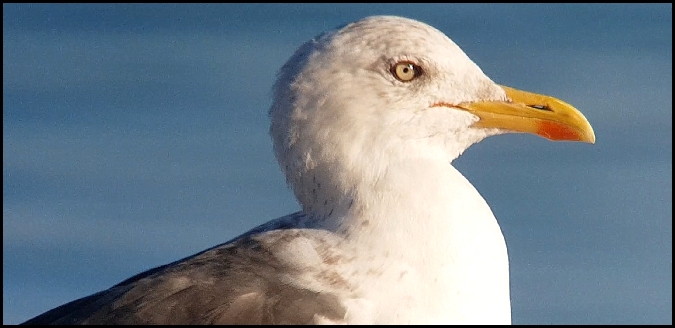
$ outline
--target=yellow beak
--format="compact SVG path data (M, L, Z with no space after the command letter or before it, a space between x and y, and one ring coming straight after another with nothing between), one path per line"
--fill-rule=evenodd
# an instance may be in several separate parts
M518 132L531 133L555 141L575 141L591 143L595 143L595 135L592 127L582 113L572 106L563 101L549 96L522 91L501 85L510 101L494 101L463 103L455 106L472 113L481 119L472 126L484 128L498 128Z

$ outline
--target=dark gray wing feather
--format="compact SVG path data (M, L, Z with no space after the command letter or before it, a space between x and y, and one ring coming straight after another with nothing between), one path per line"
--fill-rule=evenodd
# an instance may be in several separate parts
M62 305L23 323L28 325L41 324L312 324L319 318L338 321L344 317L346 311L336 295L324 291L318 292L285 283L283 279L301 274L299 269L277 259L273 253L279 242L284 242L284 238L276 238L274 243L261 243L258 238L267 233L265 229L257 228L235 240L179 261L141 273L107 290ZM282 221L266 225L282 229L290 227Z

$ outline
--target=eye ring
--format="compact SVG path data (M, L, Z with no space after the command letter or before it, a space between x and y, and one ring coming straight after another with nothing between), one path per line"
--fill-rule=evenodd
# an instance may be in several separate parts
M391 66L390 71L393 76L398 80L402 82L409 82L413 80L422 75L422 70L420 66L412 62L408 61L401 61Z

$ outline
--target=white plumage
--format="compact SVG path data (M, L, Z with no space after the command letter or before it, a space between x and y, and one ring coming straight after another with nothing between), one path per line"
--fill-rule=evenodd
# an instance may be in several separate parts
M325 35L304 45L282 69L276 88L271 117L275 153L304 211L317 217L315 224L345 237L337 248L347 248L354 259L345 265L344 271L356 271L348 277L356 287L359 301L352 311L361 311L361 303L371 303L372 313L367 323L404 323L483 322L506 323L510 322L508 263L506 248L500 229L487 204L467 180L450 165L468 146L499 131L469 128L479 118L465 111L430 107L437 102L458 103L469 101L506 99L504 91L494 83L444 34L420 22L394 17L372 17L347 26L338 32ZM403 60L423 64L423 75L411 83L398 81L390 72L390 66Z

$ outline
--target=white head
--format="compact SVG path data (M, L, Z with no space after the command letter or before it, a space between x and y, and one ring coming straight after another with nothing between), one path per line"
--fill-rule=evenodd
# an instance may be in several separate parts
M482 116L462 104L487 103L509 103L512 97L504 88L490 80L465 54L455 43L435 28L414 20L389 16L373 16L349 24L338 30L323 34L301 46L281 69L274 90L274 101L270 110L272 139L276 156L303 209L312 211L313 204L351 198L361 187L375 184L390 163L413 159L451 162L470 146L488 136L510 131L532 132L495 124L475 126ZM318 188L331 193L317 192Z

